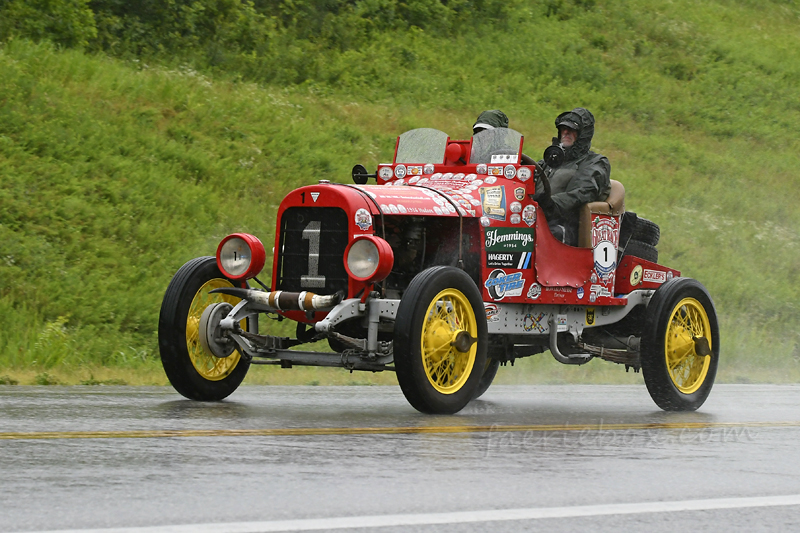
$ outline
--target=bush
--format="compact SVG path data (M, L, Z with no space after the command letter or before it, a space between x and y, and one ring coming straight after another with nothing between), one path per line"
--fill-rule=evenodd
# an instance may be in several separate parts
M65 47L84 47L97 36L93 11L89 8L89 0L0 0L0 42L13 38L27 38L37 41L48 40Z

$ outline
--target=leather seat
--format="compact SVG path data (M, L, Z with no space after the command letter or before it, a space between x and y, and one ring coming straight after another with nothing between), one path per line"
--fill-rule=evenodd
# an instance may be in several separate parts
M597 214L620 216L624 211L624 204L625 190L623 185L619 182L615 180L610 180L611 189L608 197L604 200L585 204L581 207L579 217L578 242L578 247L592 248L592 215Z

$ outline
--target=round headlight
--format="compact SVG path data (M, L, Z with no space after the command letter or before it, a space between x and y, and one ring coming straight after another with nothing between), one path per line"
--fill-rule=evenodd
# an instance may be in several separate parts
M370 239L359 239L353 243L347 256L347 266L351 273L357 278L368 278L377 270L379 263L379 252L377 247Z
M359 281L370 283L376 282L386 278L389 274L393 266L394 257L393 252L388 242L376 236L368 235L357 239L351 242L345 251L344 261L346 269L351 277Z
M252 260L252 254L250 248L244 240L238 237L234 237L226 241L222 246L220 250L220 265L224 271L233 276L237 277L245 273L248 269Z
M230 279L237 280L252 278L260 272L264 265L266 257L264 247L260 240L250 234L232 234L222 240L217 251L217 260L218 266L223 274Z

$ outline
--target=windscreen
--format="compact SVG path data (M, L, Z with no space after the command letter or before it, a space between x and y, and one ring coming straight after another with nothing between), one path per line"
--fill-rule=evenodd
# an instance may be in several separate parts
M399 140L395 163L402 163L423 164L427 163L440 164L444 162L445 151L447 145L448 135L441 131L429 128L420 128L405 132L399 136Z
M512 129L506 128L497 128L484 130L474 135L472 139L472 148L469 164L495 164L518 163L521 147L522 135L518 132Z

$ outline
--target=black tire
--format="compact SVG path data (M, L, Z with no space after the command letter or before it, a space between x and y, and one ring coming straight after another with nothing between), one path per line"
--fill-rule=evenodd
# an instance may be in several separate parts
M702 284L690 278L674 278L664 284L656 291L647 308L642 340L641 361L644 380L651 397L660 408L667 411L692 411L698 409L705 401L713 385L719 361L720 344L718 323L715 308L710 296ZM699 353L707 350L711 355L705 356Z
M404 395L413 407L423 413L450 414L460 411L474 397L484 372L488 339L488 331L481 294L473 280L463 271L453 267L439 266L424 270L411 281L399 305L394 330L394 355L397 378ZM462 341L471 342L465 352L452 344L459 335ZM460 317L460 324L454 323Z
M473 399L477 399L483 395L488 389L492 383L498 371L500 363L497 359L487 358L483 373Z
M181 267L172 279L166 291L160 311L158 337L162 364L169 380L177 392L190 399L204 401L218 401L230 395L240 385L248 370L250 363L242 357L238 350L228 357L218 358L206 351L202 346L196 333L198 323L203 310L212 303L221 302L237 303L239 299L219 294L208 294L208 290L222 286L234 286L234 283L224 277L218 268L215 257L202 257L191 260Z
M631 238L653 246L657 246L660 239L660 227L652 221L641 217L637 217L633 233Z
M654 263L658 263L658 251L654 246L640 241L631 239L628 242L624 249L624 255L636 257L650 261Z

